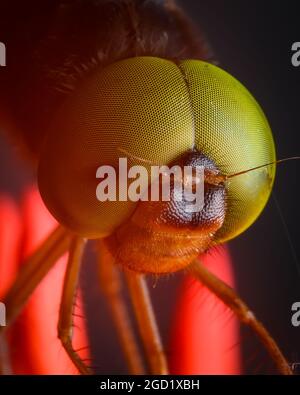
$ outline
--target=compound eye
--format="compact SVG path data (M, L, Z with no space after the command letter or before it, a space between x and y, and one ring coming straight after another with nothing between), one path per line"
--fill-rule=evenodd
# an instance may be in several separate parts
M131 216L137 204L130 201L108 201L100 204L96 197L97 182L96 175L97 168L102 165L117 166L121 148L140 158L157 163L168 164L187 151L195 148L213 161L222 174L230 174L275 161L275 149L270 127L260 107L248 91L234 78L216 66L197 60L188 60L177 63L163 59L151 57L136 57L111 64L104 69L96 71L72 94L55 117L50 127L40 159L38 175L39 188L45 204L58 221L75 232L85 237L95 238L107 236ZM269 197L275 176L275 165L233 179L226 184L227 196L226 216L222 228L218 231L217 240L221 242L235 237L252 224L261 212ZM223 180L210 178L210 182L217 185ZM131 165L140 164L133 159ZM148 185L145 178L144 187Z
M193 121L187 88L178 65L171 61L152 57L136 57L111 64L102 70L97 70L72 93L55 118L49 129L40 161L38 177L40 191L44 201L50 211L61 224L86 237L94 238L107 236L131 216L136 206L131 200L99 202L96 198L97 182L96 173L98 167L108 165L118 169L119 158L124 156L120 149L131 153L133 157L145 159L153 163L168 164L179 155L193 146ZM139 165L138 159L131 159L128 166ZM146 163L141 163L149 168Z
M269 124L260 106L246 88L228 73L218 67L204 62L193 60L186 60L181 63L180 67L188 85L194 114L195 134L195 146L215 163L220 172L225 175L232 174L271 162L276 160L274 143ZM270 196L274 180L276 166L272 165L234 178L225 183L227 192L227 206L224 224L216 236L218 241L222 242L233 238L249 227L261 213ZM222 182L221 178L216 180Z

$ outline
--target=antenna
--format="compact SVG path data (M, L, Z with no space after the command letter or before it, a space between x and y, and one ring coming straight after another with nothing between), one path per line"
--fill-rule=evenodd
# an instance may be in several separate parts
M224 176L225 180L253 171L261 168L275 164L283 163L284 162L294 160L299 160L300 158L300 156L294 156L296 157L291 157L282 159L275 161L262 165L242 171L232 174Z

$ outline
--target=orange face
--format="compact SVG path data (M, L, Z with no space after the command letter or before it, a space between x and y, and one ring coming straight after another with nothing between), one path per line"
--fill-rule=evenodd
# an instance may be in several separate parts
M51 125L39 163L38 180L42 197L46 205L59 222L76 233L87 238L108 238L110 249L123 264L139 272L162 273L179 270L215 243L220 243L235 237L253 223L262 210L270 195L275 174L275 165L233 178L228 182L215 182L214 177L221 174L228 175L275 161L273 138L268 124L259 106L247 90L234 78L216 66L197 60L187 60L178 63L156 57L136 57L117 62L93 73L73 94L60 109ZM198 162L204 166L206 178L204 208L199 215L185 215L185 204L175 203L176 188L172 189L173 197L170 202L141 202L117 199L98 202L96 198L97 181L96 177L99 166L116 167L122 151L130 153L131 165L139 165L139 159L153 163L197 166ZM141 177L141 189L147 190L149 183L147 177Z
M132 216L108 238L106 242L111 252L115 257L117 262L137 272L152 273L168 273L177 271L185 267L199 255L212 246L214 236L216 232L223 225L226 209L226 191L224 183L218 181L219 171L212 161L196 150L191 150L174 161L173 166L178 165L182 168L189 166L194 169L201 166L204 170L204 207L199 211L191 212L187 209L190 202L184 198L180 200L175 198L182 192L182 185L176 183L173 176L171 182L170 201L140 201ZM190 187L194 190L197 179L186 181L191 183ZM180 183L186 182L183 178Z

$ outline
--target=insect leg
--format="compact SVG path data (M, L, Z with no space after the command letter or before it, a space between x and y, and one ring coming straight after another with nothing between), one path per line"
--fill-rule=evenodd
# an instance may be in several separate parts
M136 273L135 272L126 270L125 272L128 286L133 306L139 329L147 357L150 369L152 374L168 374L168 370L166 358L161 341L148 290L144 275Z
M113 320L128 364L129 370L131 374L145 374L143 363L129 316L128 309L124 300L122 292L122 283L118 269L110 254L106 249L104 244L99 241L98 256L98 266L101 288L109 304Z
M37 286L42 280L57 261L68 249L70 240L70 235L63 227L57 227L43 243L26 261L22 267L18 276L14 283L4 298L4 303L6 307L6 327L0 327L0 331L4 331L13 321L18 315Z
M189 270L193 276L198 279L219 298L236 314L240 321L252 328L263 344L277 367L278 371L284 375L288 375L292 374L290 367L275 341L270 335L261 322L257 320L253 313L237 294L234 290L217 277L198 261L196 261L190 265Z
M69 257L64 281L63 290L59 314L58 331L58 336L65 350L74 364L81 374L92 374L91 370L86 365L75 351L72 344L73 330L73 311L76 292L78 285L79 274L81 265L82 257L86 240L80 237L74 236L71 242L69 253Z
M4 303L6 308L6 327L0 327L0 343L1 365L0 369L1 373L6 373L9 364L8 359L9 359L5 336L5 331L19 314L29 298L35 289L56 262L66 251L69 245L70 238L68 232L61 227L57 227L43 243L26 261L22 267L18 276L11 288L9 290L4 299Z

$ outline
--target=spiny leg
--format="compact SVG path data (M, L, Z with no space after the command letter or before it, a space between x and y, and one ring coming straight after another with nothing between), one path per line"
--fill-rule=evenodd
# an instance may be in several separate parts
M132 271L126 270L125 272L128 286L134 310L147 358L151 372L151 374L160 374L158 375L168 374L168 370L167 363L160 337L148 290L144 275L136 273Z
M19 314L34 290L61 256L67 251L70 241L70 235L65 229L59 226L53 231L41 245L25 262L22 266L20 272L11 288L9 290L4 299L4 303L6 308L6 327L0 327L0 350L2 366L0 369L3 373L7 373L4 365L8 365L8 354L5 335L4 333Z
M61 341L64 348L70 358L81 374L87 375L92 373L90 369L86 365L75 351L72 344L73 330L73 311L78 283L82 257L86 240L80 237L74 236L72 239L69 252L69 257L64 280L63 290L59 314L58 331L58 336Z
M43 243L26 261L22 267L14 283L4 298L4 303L6 307L6 329L18 315L37 286L42 280L57 261L68 249L70 241L70 234L63 227L57 227Z
M229 307L238 317L240 321L252 328L263 344L277 367L279 372L285 375L289 375L292 374L291 368L274 340L270 335L261 322L259 322L245 303L239 297L234 290L213 274L203 265L199 261L195 261L188 268L192 275L197 278Z
M122 294L122 283L118 269L112 257L106 249L104 243L100 240L98 243L98 268L101 286L101 288L106 297L110 307L112 316L123 351L131 374L145 374L142 358L136 341L135 336L130 319L127 307Z

